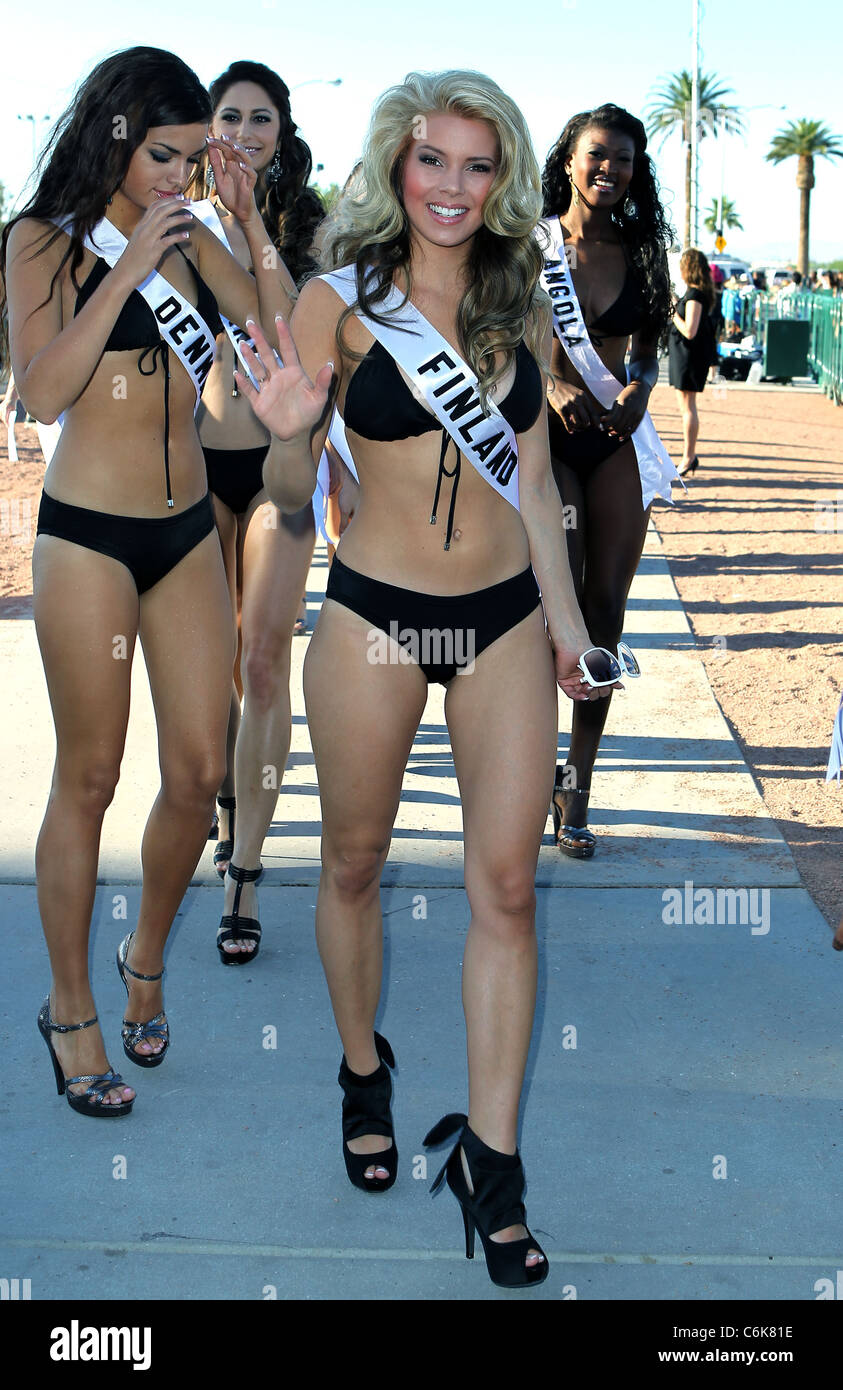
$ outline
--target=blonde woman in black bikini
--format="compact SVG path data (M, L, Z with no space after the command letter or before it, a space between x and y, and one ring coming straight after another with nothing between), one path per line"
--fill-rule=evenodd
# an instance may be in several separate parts
M494 82L478 73L410 74L377 103L355 196L339 213L326 245L327 265L355 267L368 313L377 314L394 285L466 359L516 435L521 513L484 480L406 381L393 359L329 283L316 279L303 289L290 332L279 324L280 370L263 343L259 392L246 388L258 416L279 437L278 464L267 470L267 486L280 505L291 507L310 494L334 399L342 412L361 482L359 503L331 568L326 599L305 665L305 695L322 799L322 870L317 909L317 938L342 1043L343 1153L350 1182L368 1192L383 1192L396 1180L397 1154L390 1108L392 1049L374 1028L381 992L382 934L378 892L406 764L432 680L441 682L463 810L466 889L472 913L463 967L469 1079L469 1115L450 1114L427 1135L432 1146L458 1134L446 1176L463 1210L468 1255L479 1228L491 1279L505 1286L536 1284L548 1273L544 1253L526 1228L517 1135L519 1100L532 1028L536 986L535 871L554 775L558 684L576 699L598 697L582 685L577 659L591 644L576 603L565 548L561 504L550 472L542 359L549 355L549 314L537 282L543 260L532 232L541 209L539 175L522 115ZM448 659L372 660L373 639L383 639L393 621L421 641L431 628L474 637L471 675Z

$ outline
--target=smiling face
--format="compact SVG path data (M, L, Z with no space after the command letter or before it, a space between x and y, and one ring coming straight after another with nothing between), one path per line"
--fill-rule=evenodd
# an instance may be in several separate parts
M183 194L194 176L200 158L205 148L206 124L198 123L184 126L168 126L149 128L143 142L133 154L118 193L136 208L144 211L153 205L157 199Z
M263 87L248 81L240 81L227 88L213 116L211 133L216 136L226 135L244 148L249 163L258 173L272 162L280 135L280 114Z
M413 139L406 155L403 172L402 194L405 210L413 232L422 239L442 247L460 246L474 236L483 222L483 205L497 174L500 156L497 135L492 125L482 120L475 120L436 111L425 118L423 139Z
M617 130L590 127L581 133L572 155L566 163L565 170L572 179L581 198L590 206L596 208L609 208L622 201L632 178L636 145L631 137Z

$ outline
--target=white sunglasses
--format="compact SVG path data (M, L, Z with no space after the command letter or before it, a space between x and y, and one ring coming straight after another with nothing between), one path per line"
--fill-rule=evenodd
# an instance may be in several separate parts
M626 642L620 641L618 645L617 656L605 648L595 647L588 649L579 659L577 664L583 675L586 684L594 688L613 684L624 677L637 678L641 674L638 661Z

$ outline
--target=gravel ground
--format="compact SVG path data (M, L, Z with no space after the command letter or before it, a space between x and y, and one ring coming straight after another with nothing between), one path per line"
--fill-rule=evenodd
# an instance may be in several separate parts
M833 926L843 917L843 788L824 782L831 734L843 682L843 413L819 392L708 386L700 398L699 470L688 480L688 496L674 489L675 507L658 503L653 513L674 579L699 646L712 689L752 770L768 810L791 849L804 883ZM681 456L681 431L673 391L660 385L650 401L654 421L674 458Z

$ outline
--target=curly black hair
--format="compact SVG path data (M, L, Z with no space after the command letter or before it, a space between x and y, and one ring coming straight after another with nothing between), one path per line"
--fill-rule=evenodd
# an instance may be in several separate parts
M673 238L673 230L665 214L652 161L647 152L647 136L643 123L625 109L611 103L606 103L594 109L576 114L569 119L560 137L549 153L543 174L544 214L564 217L571 202L571 183L564 166L585 130L596 128L620 132L630 137L634 145L633 173L625 199L612 210L612 220L617 225L621 239L640 281L645 305L645 315L640 332L647 338L664 343L671 320L673 299L666 255Z
M308 145L297 133L298 128L292 118L289 89L277 73L262 63L244 60L234 62L210 84L209 90L214 111L218 110L228 89L238 82L250 82L262 88L279 114L280 132L277 151L280 173L277 179L269 178L269 170L262 171L255 190L256 201L268 233L297 285L317 268L312 248L316 229L326 215L319 193L308 184L312 168L312 156Z
M209 122L212 113L210 98L194 72L176 54L150 47L135 47L113 54L97 65L82 83L55 128L37 166L38 182L34 193L22 210L8 221L0 239L0 276L5 276L8 238L14 225L24 217L67 225L70 242L52 279L46 303L50 302L60 273L69 259L72 284L79 289L75 276L83 258L84 242L105 214L107 203L124 179L133 155L145 139L149 128ZM41 254L62 233L46 232L36 254ZM7 329L5 295L2 302L4 337Z

